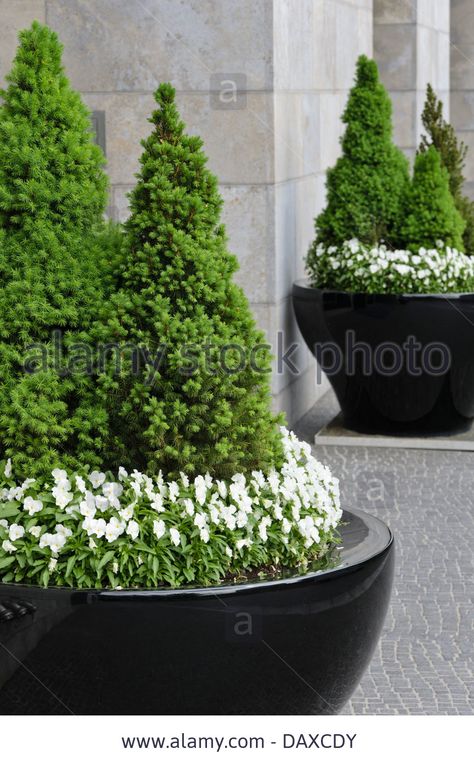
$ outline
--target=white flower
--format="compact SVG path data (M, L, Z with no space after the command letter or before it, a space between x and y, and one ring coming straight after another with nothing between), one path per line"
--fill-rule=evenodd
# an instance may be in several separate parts
M97 546L93 539L91 537L89 540L89 548L92 549L96 549L97 547Z
M116 574L117 574L119 569L117 561L113 561L112 568L113 573Z
M197 475L194 481L194 485L196 500L202 507L205 503L207 494L207 488L205 478L201 475Z
M66 543L66 536L62 534L58 533L54 534L46 533L40 537L39 544L40 548L49 547L52 552L56 554L59 552Z
M184 473L185 472L180 471L180 475L181 481L184 487L187 488L189 487L190 483L188 476Z
M188 498L187 498L183 500L183 504L185 508L186 513L190 516L192 517L194 514L194 504L192 500Z
M127 534L134 540L138 537L139 533L139 526L137 522L132 520L128 523L127 528Z
M123 481L127 479L128 475L128 473L126 469L121 466L120 465L118 472L118 477L120 481Z
M244 547L250 547L251 545L251 540L249 539L242 539L237 541L236 546L239 551Z
M16 547L8 540L4 540L2 544L2 547L5 552L16 552Z
M28 533L32 535L34 537L38 539L41 533L41 526L33 526L29 528Z
M135 480L131 481L130 485L131 487L134 491L137 497L141 497L142 493L141 484L139 481Z
M179 531L175 528L171 528L170 531L171 540L175 546L179 546L181 541L180 535Z
M24 509L28 512L31 517L36 513L41 511L43 508L43 502L39 500L34 500L30 495L24 499Z
M94 496L91 491L87 491L84 500L80 502L79 508L82 515L88 518L94 518L96 511L96 504Z
M53 470L51 474L54 479L56 483L60 483L64 482L68 480L68 476L67 471L60 469L57 468Z
M97 509L101 512L105 512L109 507L109 500L107 497L100 495L96 495L94 499L94 502Z
M76 476L75 479L76 486L80 493L85 494L86 494L87 488L86 490L86 485L84 479L80 476Z
M159 539L164 535L166 531L166 527L164 521L160 520L155 520L153 523L153 529L156 536Z
M58 485L53 488L52 493L56 501L56 505L61 509L65 509L68 504L74 499L73 494L69 492L70 486L69 480L58 484Z
M155 494L152 502L151 503L151 507L157 512L163 512L164 510L163 499L161 495L159 494Z
M114 515L106 525L105 536L108 542L112 542L116 540L125 530L126 525L124 521L117 518Z
M9 534L10 540L15 541L23 537L25 533L25 530L23 526L16 524L12 524L9 528Z
M48 571L52 573L55 569L57 565L57 558L51 558L48 564Z
M56 524L55 529L55 531L59 534L63 535L67 538L71 536L72 536L72 530L68 528L61 524Z
M168 492L169 498L171 502L175 502L179 495L180 489L178 483L174 481L173 481L168 484Z
M225 481L220 480L216 481L217 489L222 499L226 499L227 495L227 486L225 482Z
M262 541L266 542L268 538L267 531L267 527L273 522L269 516L264 516L258 526L259 534Z
M4 474L6 478L10 478L12 474L12 462L10 458L9 458L6 463L4 471Z
M4 528L8 529L8 521L5 519L0 519L0 526L4 527Z
M106 476L103 472L93 471L88 477L90 482L95 490L98 488L105 482Z
M282 528L284 533L287 534L291 531L292 525L290 521L286 518L283 518L282 523Z
M125 508L119 511L119 514L121 518L125 521L130 521L133 517L135 503L132 503Z
M233 555L232 549L228 546L227 545L225 549L227 557L232 557Z
M103 484L102 490L104 497L107 497L112 504L114 500L118 499L122 495L123 491L123 487L120 483L114 482L109 482Z
M200 531L200 536L201 540L205 542L205 543L209 542L210 537L209 530L206 528L201 528Z

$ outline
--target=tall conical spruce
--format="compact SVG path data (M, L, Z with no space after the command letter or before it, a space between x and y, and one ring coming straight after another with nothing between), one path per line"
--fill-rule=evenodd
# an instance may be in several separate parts
M341 143L342 155L327 173L327 206L316 220L316 244L338 245L355 237L365 244L375 244L382 240L392 245L396 237L401 201L409 180L407 159L392 141L391 106L390 98L379 79L376 63L363 55L357 60L355 83L350 92L342 120L346 127Z
M72 462L79 439L87 437L89 422L75 412L82 387L90 384L85 376L67 374L64 357L53 363L54 349L65 350L92 318L101 293L100 275L97 271L94 233L100 229L107 196L107 180L103 171L104 157L92 139L89 113L78 94L71 89L61 63L62 47L55 32L35 21L31 28L20 33L18 48L5 90L1 91L0 122L0 457L14 457L17 473L37 475L57 465Z
M111 440L105 451L114 464L145 468L152 473L162 469L167 476L178 476L180 471L195 474L208 472L225 478L236 472L267 467L280 459L280 439L275 418L270 411L269 382L270 356L261 333L256 329L247 300L233 279L238 264L227 248L225 229L219 222L222 204L216 178L208 171L200 137L187 135L175 104L175 91L169 83L159 86L155 96L158 106L151 116L152 133L144 142L137 185L131 196L131 215L126 225L126 245L119 289L101 329L103 341L118 341L130 350L119 374L109 366L101 381L108 413ZM140 363L132 366L133 348L140 348Z

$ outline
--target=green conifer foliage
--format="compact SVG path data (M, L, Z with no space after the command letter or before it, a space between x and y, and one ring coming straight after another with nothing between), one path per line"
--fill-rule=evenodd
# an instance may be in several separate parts
M425 151L417 154L415 161L413 178L409 192L406 199L406 213L401 229L401 235L406 243L407 248L416 252L420 247L431 248L437 248L437 241L441 241L446 245L462 250L463 244L462 236L465 224L455 205L449 186L449 178L447 170L442 166L439 152L432 146Z
M458 140L452 125L443 118L443 103L437 96L432 86L428 83L425 103L422 115L422 122L427 134L422 136L419 151L424 153L432 144L440 154L442 163L448 172L450 190L457 208L466 222L463 238L463 251L470 256L474 256L474 202L463 194L463 187L465 180L463 172L468 148L463 142Z
M55 33L35 21L31 28L20 33L20 42L5 91L1 91L0 124L0 455L15 457L16 470L36 475L64 461L64 454L74 455L78 439L87 438L88 420L77 421L75 411L83 389L90 384L86 378L66 375L62 361L53 366L53 333L62 332L65 348L92 320L101 296L100 277L96 268L97 248L93 230L100 228L106 202L107 184L102 153L92 140L89 115L78 94L71 89L61 63L62 48ZM41 343L45 360L40 371L25 374L25 361L32 355L29 346Z
M316 244L339 245L355 237L365 244L375 244L383 240L391 244L395 238L399 219L401 201L408 182L408 162L402 153L392 142L391 104L388 94L379 80L376 63L362 54L357 63L355 83L350 92L348 102L342 118L346 126L342 141L342 155L327 173L327 206L316 220Z
M236 259L227 250L225 230L219 221L222 204L216 178L208 171L200 137L187 135L175 104L175 90L168 84L162 84L155 93L158 106L150 120L154 130L145 142L137 185L131 196L131 216L126 225L127 244L119 291L101 328L102 340L142 347L156 359L161 347L161 363L142 363L139 370L128 363L118 377L108 371L102 379L112 441L104 453L114 465L145 467L152 473L162 469L166 475L177 476L180 470L193 474L209 472L217 476L230 476L235 472L267 467L280 457L280 436L269 407L269 377L270 357L260 332L256 328L244 293L232 280L237 267ZM260 347L252 364L251 353Z

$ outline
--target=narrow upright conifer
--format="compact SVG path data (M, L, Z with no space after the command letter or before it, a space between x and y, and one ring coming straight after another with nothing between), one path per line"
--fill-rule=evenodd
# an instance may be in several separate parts
M71 341L93 319L101 293L101 279L97 271L94 233L100 228L106 202L107 182L103 171L104 157L92 139L89 114L79 95L71 89L61 63L62 48L55 33L35 21L31 28L20 33L20 42L5 89L1 92L0 127L0 456L14 457L17 471L36 475L68 460L67 455L73 457L78 443L95 419L92 411L89 420L75 417L82 387L89 384L87 378L66 373L65 357L58 357L58 348L65 353ZM28 364L33 345L37 362L33 368Z
M337 246L353 238L369 245L385 241L389 244L394 244L398 228L401 202L409 180L408 163L403 154L393 143L391 117L392 110L389 96L379 79L376 63L362 54L357 62L355 83L351 90L342 120L346 127L341 141L342 153L335 166L327 171L327 206L316 219L316 245L320 243Z
M193 474L209 472L216 476L228 477L237 472L267 467L280 457L280 437L270 410L269 381L270 358L261 333L256 329L247 300L232 278L237 268L236 258L228 252L224 228L220 222L222 202L215 177L208 171L200 137L187 135L175 104L175 90L168 84L161 84L156 93L157 108L151 116L152 133L144 142L137 185L131 196L131 215L126 225L126 247L120 287L102 327L102 339L108 342L118 341L129 348L140 348L139 369L130 362L117 376L108 370L102 379L112 442L105 451L114 464L145 468L153 473L160 469L168 476L179 476L180 470Z

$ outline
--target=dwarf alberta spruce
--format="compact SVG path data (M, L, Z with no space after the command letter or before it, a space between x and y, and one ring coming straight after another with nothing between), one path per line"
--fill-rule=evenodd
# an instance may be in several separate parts
M375 294L390 293L396 294L407 293L450 293L474 291L474 260L440 242L438 249L427 249L422 247L416 252L401 249L392 251L385 244L370 247L353 238L344 243L341 247L318 245L308 258L307 265L312 282L320 288L353 292L362 292Z
M223 580L272 567L305 567L328 554L337 540L336 527L341 517L338 480L311 455L311 448L282 427L284 461L280 470L254 471L247 477L238 473L229 481L215 480L208 474L189 479L183 472L177 481L165 481L160 473L155 480L134 470L130 475L121 467L117 478L95 471L86 477L55 469L50 486L30 478L17 486L12 473L11 461L0 465L0 578L5 582L18 582L42 585L65 585L90 588L111 587L145 587L216 584Z

